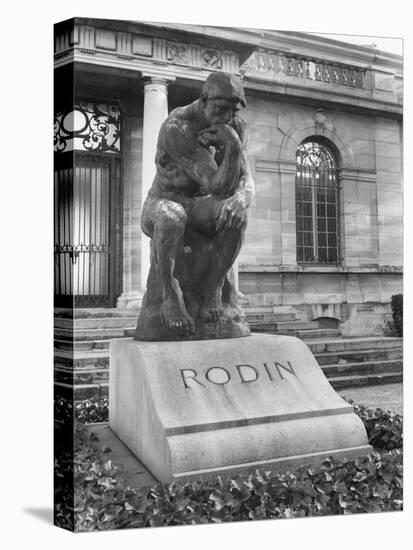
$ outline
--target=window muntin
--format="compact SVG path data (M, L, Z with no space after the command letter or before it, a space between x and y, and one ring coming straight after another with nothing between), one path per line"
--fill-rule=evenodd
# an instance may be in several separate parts
M296 157L296 222L297 244L297 263L336 264L340 263L339 242L339 191L336 162L332 153L326 146L316 141L308 140L299 146Z

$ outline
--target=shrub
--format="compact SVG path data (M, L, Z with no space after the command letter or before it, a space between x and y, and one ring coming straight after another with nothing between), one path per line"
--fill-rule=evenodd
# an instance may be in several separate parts
M109 407L108 398L106 397L97 399L93 398L85 400L78 402L75 406L75 412L76 418L80 421L87 423L106 422L108 421Z
M398 510L402 510L402 451L398 449L388 452L378 452L354 461L327 459L317 468L312 470L301 468L284 474L260 471L252 475L238 475L224 481L221 477L184 483L158 484L153 487L136 489L125 486L119 476L119 469L100 452L86 444L75 461L74 475L75 483L74 522L75 530L80 531L203 523L329 515Z
M98 437L84 425L85 418L102 418L101 411L107 411L107 401L86 400L75 407L77 417L74 441L74 453L61 454L55 465L55 474L59 477L70 477L74 482L74 499L71 491L63 491L56 507L57 523L63 527L80 531L202 523L211 523L260 519L283 518L402 510L403 440L403 417L381 409L372 410L349 400L366 427L370 444L376 449L371 455L352 461L330 457L315 469L301 468L285 473L258 471L252 475L238 475L229 480L218 477L185 483L159 484L152 487L137 489L125 486L118 466L108 459L104 448L99 448ZM64 402L58 402L58 409L65 412L66 408Z
M391 306L392 312L393 322L397 335L401 337L403 336L403 294L396 294L391 297Z
M391 411L378 408L374 410L370 409L363 405L355 404L351 399L346 400L354 407L354 411L362 420L367 432L369 443L376 449L390 450L403 448L403 417L400 415Z

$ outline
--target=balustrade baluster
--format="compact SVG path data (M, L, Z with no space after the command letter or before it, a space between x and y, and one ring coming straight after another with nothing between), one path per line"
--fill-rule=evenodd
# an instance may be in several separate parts
M260 70L265 70L264 58L263 58L262 54L258 54L257 61L257 69Z
M322 77L321 76L320 68L320 64L316 62L314 62L315 64L315 68L314 77L316 81L321 81Z
M338 66L338 83L341 85L346 85L346 81L345 77L344 68L340 66L339 68Z
M361 88L363 88L364 87L363 82L363 72L359 70L357 70L356 73L356 87Z
M310 62L308 61L305 62L306 67L305 74L305 78L310 79L311 79L310 66Z

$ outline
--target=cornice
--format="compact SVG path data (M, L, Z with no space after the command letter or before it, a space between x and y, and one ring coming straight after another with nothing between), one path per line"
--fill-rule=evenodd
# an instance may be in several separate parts
M397 102L392 94L382 94L370 91L345 88L336 88L326 83L302 84L296 81L283 81L279 82L274 79L270 80L264 76L260 78L256 75L252 76L244 75L243 83L246 90L253 94L257 93L267 95L277 95L280 97L288 97L288 101L312 104L315 106L321 104L325 106L338 107L350 111L372 114L376 116L394 116L401 120L403 113L403 107L401 103Z
M339 60L343 63L352 64L356 66L368 66L380 68L386 68L394 72L401 72L403 69L403 57L395 54L381 51L371 47L352 44L339 40L323 37L316 34L285 31L269 31L263 30L260 47L272 50L286 51L291 53L308 55L328 61L335 61Z
M89 62L98 65L127 68L133 71L139 71L143 68L159 73L173 74L194 80L203 79L212 71L221 70L240 75L240 65L239 56L236 51L194 43L182 42L174 36L167 39L157 34L148 35L118 29L119 23L113 28L107 28L90 24L79 24L76 19L70 22L55 27L55 66L58 67L74 60L86 63L86 57ZM89 22L94 20L84 20Z

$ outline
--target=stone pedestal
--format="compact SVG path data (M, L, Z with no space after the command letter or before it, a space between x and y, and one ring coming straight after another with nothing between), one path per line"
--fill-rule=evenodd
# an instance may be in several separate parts
M164 342L160 343L118 340L111 343L110 402L110 427L151 472L160 481L263 468L285 469L300 464L317 465L325 456L342 455L350 458L366 454L370 451L364 426L349 404L335 393L307 346L296 338L253 333L251 337L209 341Z

